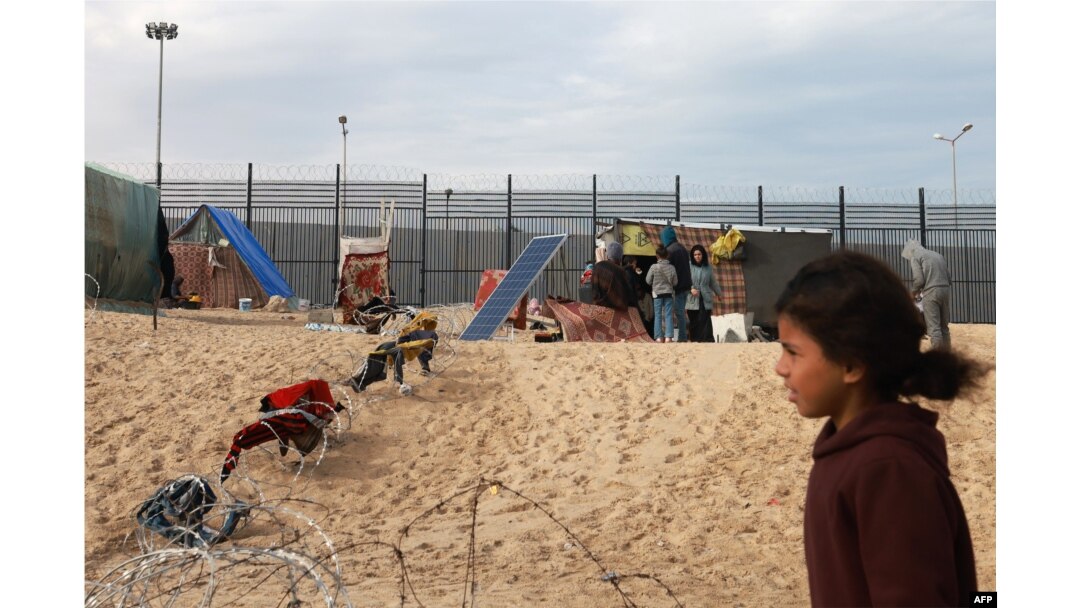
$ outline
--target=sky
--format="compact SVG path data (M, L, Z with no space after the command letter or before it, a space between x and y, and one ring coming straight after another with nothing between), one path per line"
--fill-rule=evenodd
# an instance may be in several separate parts
M161 160L165 163L316 165L350 164L408 168L441 175L603 175L681 176L683 183L722 186L893 188L953 189L952 148L932 135L956 136L966 122L975 126L957 142L957 188L983 190L996 187L996 4L985 2L207 2L90 2L85 3L85 160L154 164L161 43L145 36L147 21L177 23L179 36L163 43ZM346 151L338 118L348 116Z
M1051 0L1004 0L995 4L941 2L693 6L713 19L643 3L569 3L506 7L496 4L273 4L269 8L240 3L178 2L143 4L60 1L19 4L12 18L0 20L0 47L5 53L4 206L13 229L0 243L4 261L0 309L11 387L7 404L24 424L8 440L7 483L32 499L0 503L19 557L9 594L19 605L76 604L83 595L82 495L84 434L102 421L83 419L83 324L83 162L154 163L157 58L144 26L151 19L179 23L180 38L167 42L163 162L334 164L341 149L339 114L350 116L349 163L411 167L431 172L476 174L570 172L654 175L676 172L703 184L790 184L950 188L951 151L932 134L955 135L966 122L976 125L957 145L960 188L997 188L997 222L1003 238L997 261L997 589L1010 604L1055 605L1067 591L1080 538L1072 495L1079 419L1073 350L1080 333L1071 315L1075 229L1080 223L1075 191L1077 123L1071 119L1080 103L1075 81L1077 7ZM301 17L283 13L300 8L324 14L331 8L347 17ZM490 45L508 38L523 48L495 53ZM36 522L48 521L48 539L27 522L29 504ZM880 89L893 92L873 103L864 101Z

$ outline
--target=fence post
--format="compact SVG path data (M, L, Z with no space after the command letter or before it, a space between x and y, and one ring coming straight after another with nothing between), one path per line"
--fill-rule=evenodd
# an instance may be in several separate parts
M592 178L592 225L590 228L590 236L594 238L596 231L596 226L598 221L597 210L597 203L598 199L597 192L597 175L593 173Z
M246 226L250 232L251 229L252 213L252 187L253 163L249 162L248 165L247 188L246 197Z
M420 272L420 308L426 307L425 291L426 279L426 267L427 231L427 208L428 178L427 173L423 174L421 221L421 249Z
M845 201L845 190L844 186L839 186L839 210L840 232L840 246L841 250L846 249L846 224Z
M512 174L507 174L507 224L506 247L505 267L508 271L512 263L512 235L513 231L512 226Z
M680 176L676 174L675 179L675 200L676 220L681 222L681 203L680 180Z
M920 242L925 248L926 244L926 218L925 195L924 187L919 187L918 191L919 199L919 211L920 233Z
M338 277L338 270L341 264L339 257L340 253L340 244L339 240L340 228L340 217L341 203L340 199L341 191L341 165L336 163L335 189L334 224L334 231L332 239L332 244L334 267L332 274L331 297L331 308L335 307L337 303L337 289L340 282L340 277Z
M763 186L759 185L757 189L758 201L758 226L764 226L764 215L763 192Z
M157 161L156 166L156 186L159 191L159 201L160 199L160 194L162 182L162 163Z

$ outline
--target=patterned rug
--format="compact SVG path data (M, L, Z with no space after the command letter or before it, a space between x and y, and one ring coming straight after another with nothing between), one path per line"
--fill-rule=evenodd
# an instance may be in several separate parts
M713 305L713 315L720 315L732 313L745 313L747 309L746 287L742 260L721 260L719 264L711 266L722 290ZM674 226L677 239L688 251L696 244L702 244L707 250L721 235L720 230ZM641 228L649 236L655 247L661 244L660 233L665 226L642 223Z
M556 319L561 324L563 340L569 342L579 341L590 342L653 342L645 328L636 309L621 312L607 307L593 305L571 300L549 297L545 299L543 315Z
M185 294L193 292L201 295L203 308L239 308L239 298L252 298L252 308L259 308L267 304L268 299L264 291L233 247L215 247L203 244L172 242L168 248L174 259L175 272L185 278L181 289ZM216 264L210 264L211 254Z
M378 253L368 254L348 254L342 265L342 274L339 286L340 292L339 303L343 311L343 323L358 324L354 311L361 309L375 296L379 296L385 301L389 293L389 257L386 251Z

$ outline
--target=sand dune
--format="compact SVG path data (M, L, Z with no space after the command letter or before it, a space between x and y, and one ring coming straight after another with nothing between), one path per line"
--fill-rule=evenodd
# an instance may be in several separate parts
M525 331L513 341L465 342L445 340L436 352L435 377L421 378L416 362L407 365L406 381L414 385L414 395L402 397L389 382L376 383L363 395L335 387L352 412L349 428L333 436L327 451L311 455L297 476L290 456L251 450L241 457L266 499L309 500L307 513L333 542L350 602L357 607L400 604L399 566L386 542L400 546L411 570L407 605L459 605L470 590L477 606L557 604L563 606L623 605L617 591L600 576L615 570L622 590L639 606L677 605L654 579L629 577L637 572L655 577L685 606L804 606L809 602L802 545L802 508L812 444L822 422L799 418L772 369L779 354L778 344L631 344L535 343ZM150 317L88 311L85 335L85 577L94 582L138 550L131 538L134 510L165 481L192 472L215 480L234 433L256 419L259 398L270 391L313 377L338 382L353 372L380 336L306 330L306 314L215 310L169 311L154 331ZM948 441L953 476L971 523L981 588L995 590L995 378L992 372L982 390L950 405L928 403L943 414L939 426ZM956 348L989 362L995 360L994 326L953 325ZM277 529L267 521L255 521L224 545L272 546ZM257 589L232 605L273 606L282 598L252 580L242 583ZM257 498L238 477L224 486L243 498ZM475 583L466 581L470 541L474 542ZM493 480L505 485L493 493L468 491L493 485ZM405 538L399 532L416 519Z

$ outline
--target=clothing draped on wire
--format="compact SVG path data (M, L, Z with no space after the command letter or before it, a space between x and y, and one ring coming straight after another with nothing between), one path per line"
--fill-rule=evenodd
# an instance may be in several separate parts
M322 430L344 406L335 403L327 381L315 379L307 381L277 390L263 397L260 402L260 420L245 427L235 434L220 474L220 479L223 483L235 468L242 451L270 441L278 441L280 451L284 457L287 452L290 439L302 455L308 455L322 437Z

